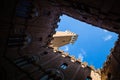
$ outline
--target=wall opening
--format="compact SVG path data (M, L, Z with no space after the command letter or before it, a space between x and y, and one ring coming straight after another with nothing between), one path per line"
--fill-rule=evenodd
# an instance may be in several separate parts
M103 64L107 58L108 54L109 56L110 51L114 46L114 45L118 38L118 34L114 33L104 29L102 29L96 26L94 26L90 24L85 23L75 19L66 15L61 15L63 16L60 16L61 21L59 22L58 23L59 26L58 27L56 30L57 31L70 31L78 35L78 36L77 40L73 43L75 44L68 44L59 48L59 50L62 50L69 53L70 55L74 55L76 58L80 58L82 62L88 62L88 65L94 65L96 69L97 68L101 68Z
M65 70L66 68L67 70L68 64L64 63L63 63L60 67L60 68Z
M92 78L88 76L86 79L87 80L92 80Z

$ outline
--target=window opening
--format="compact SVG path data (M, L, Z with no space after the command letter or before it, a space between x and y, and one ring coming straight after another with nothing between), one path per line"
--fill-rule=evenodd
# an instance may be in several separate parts
M92 80L92 78L91 77L87 77L86 80Z
M63 63L60 67L60 68L65 70L66 68L67 70L68 64L64 63Z

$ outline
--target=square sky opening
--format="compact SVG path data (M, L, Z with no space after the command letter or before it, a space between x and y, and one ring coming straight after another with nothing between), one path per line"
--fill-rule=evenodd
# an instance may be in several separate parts
M56 31L65 31L67 30L75 33L79 36L78 37L74 44L68 44L59 48L59 50L62 50L69 53L71 55L75 56L76 58L80 58L82 62L88 62L88 65L92 65L96 68L101 68L103 64L107 58L107 57L110 53L110 50L114 47L115 43L116 42L118 38L118 34L109 31L90 24L85 23L71 17L64 14L61 16L60 17L60 22L58 22L58 29L57 27Z

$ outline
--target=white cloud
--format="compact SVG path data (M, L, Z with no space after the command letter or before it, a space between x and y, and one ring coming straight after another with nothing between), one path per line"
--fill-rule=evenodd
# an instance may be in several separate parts
M81 53L85 55L86 55L86 53L84 49L81 49Z
M86 51L85 53L84 49L79 50L82 51L78 54L78 58L81 59L82 62L83 60L86 55Z
M108 41L108 40L112 39L112 35L108 35L104 37L104 41Z
M63 51L68 51L69 49L69 47L68 46L64 46Z
M83 60L84 56L80 53L79 55L78 53L78 57L82 62Z
M109 31L104 29L104 30L102 31L107 32Z

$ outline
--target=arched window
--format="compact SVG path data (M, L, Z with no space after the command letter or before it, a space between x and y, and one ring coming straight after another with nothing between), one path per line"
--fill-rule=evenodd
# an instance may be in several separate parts
M30 8L33 6L32 1L28 0L19 0L18 4L16 8L16 16L24 18L29 18L30 17L29 13L30 13L32 9Z
M20 57L15 60L14 61L14 62L18 67L23 68L31 66L31 64L39 61L39 57L35 55L31 56L26 56Z
M17 47L18 46L19 47L24 46L25 39L26 35L18 34L14 34L16 35L11 35L8 39L8 46L11 47Z
M87 80L91 80L93 79L89 76L85 79Z
M62 69L66 69L68 66L68 64L64 63L59 67Z
M16 16L19 17L23 18L30 19L34 17L38 17L39 15L38 9L36 7L33 3L35 3L31 0L19 0L18 3L18 4L16 8Z
M30 63L34 63L39 62L40 59L39 56L35 55L31 56L28 56L27 61Z
M27 44L30 44L32 40L31 36L28 34L15 34L11 35L8 39L8 47L19 47L23 48L27 46L29 45Z
M47 71L45 75L40 78L40 80L63 80L63 77L60 71L54 69L52 70Z
M26 57L20 57L18 58L13 62L18 66L18 67L23 68L29 65L30 64L27 60Z

